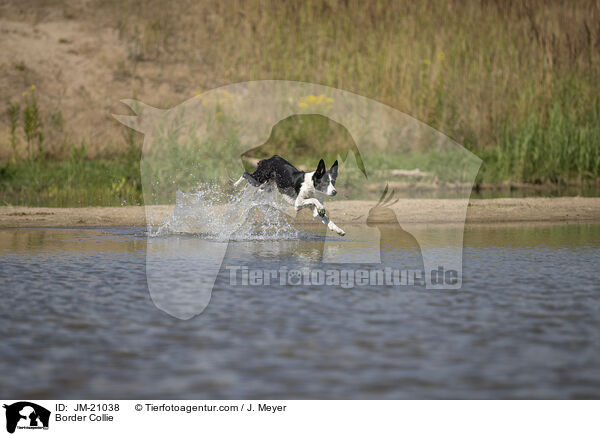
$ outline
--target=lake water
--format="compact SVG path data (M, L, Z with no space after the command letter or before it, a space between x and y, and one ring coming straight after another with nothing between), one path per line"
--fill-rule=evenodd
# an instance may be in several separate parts
M600 224L529 226L470 226L465 231L462 290L433 291L418 287L369 286L346 288L339 286L233 286L226 264L244 265L250 268L275 269L284 263L300 268L318 262L319 241L312 239L231 242L208 306L199 316L183 321L158 310L149 296L146 272L147 236L143 228L77 229L0 229L0 321L3 336L0 344L1 396L7 398L186 398L190 399L259 398L600 398ZM411 250L381 250L381 260L394 263L396 255L412 257ZM349 238L347 244L349 257L356 248ZM165 236L169 242L183 236ZM367 255L367 246L357 255Z

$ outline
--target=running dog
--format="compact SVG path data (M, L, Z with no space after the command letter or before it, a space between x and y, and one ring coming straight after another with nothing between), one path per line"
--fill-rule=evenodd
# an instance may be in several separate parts
M346 233L330 220L323 205L315 196L319 194L333 196L337 194L335 184L338 172L338 163L337 159L328 171L322 158L316 170L308 173L297 169L290 163L276 154L270 158L262 160L258 163L256 171L252 174L245 171L238 181L233 186L238 187L244 179L253 186L263 190L271 190L275 185L282 196L286 201L293 205L296 211L308 207L313 207L313 216L321 221L331 230L343 237Z

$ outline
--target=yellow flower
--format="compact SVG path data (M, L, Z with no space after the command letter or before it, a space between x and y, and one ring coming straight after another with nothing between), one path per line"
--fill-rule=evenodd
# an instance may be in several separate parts
M439 58L440 60L444 60L445 58L445 54L444 52L440 52L439 54Z
M195 93L195 97L197 98L201 98L202 92L200 91L196 91Z
M36 88L36 86L32 84L30 88L33 92Z
M324 106L329 109L333 102L333 98L328 98L325 94L317 95L309 95L299 98L298 107L303 108L313 107L318 106Z
M30 94L28 93L30 92L26 91L24 93L23 91L23 96L26 97Z
M430 65L431 61L430 63L430 60L426 59L424 61L423 59L423 64L428 65Z

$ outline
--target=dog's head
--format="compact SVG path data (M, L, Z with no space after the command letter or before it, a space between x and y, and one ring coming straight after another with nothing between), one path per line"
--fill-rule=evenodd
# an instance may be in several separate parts
M312 177L314 186L316 190L330 196L334 196L338 193L335 188L335 184L338 172L338 161L336 160L332 166L328 171L322 158L319 162L318 166Z

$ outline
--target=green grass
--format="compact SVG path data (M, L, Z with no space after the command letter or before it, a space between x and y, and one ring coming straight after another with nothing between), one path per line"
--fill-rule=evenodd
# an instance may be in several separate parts
M256 160L278 154L309 171L314 169L319 159L324 158L329 166L336 159L350 157L356 145L344 127L320 115L291 116L276 125L266 143L239 156L232 150L238 149L239 141L234 122L225 117L210 126L208 133L200 139L189 126L176 126L154 140L152 149L157 151L146 155L141 163L147 190L145 198L156 204L174 203L176 190L192 191L201 183L220 183L225 194L233 192L230 181L240 176L240 157L247 171L253 171ZM590 115L593 119L583 120L555 105L546 120L533 116L515 129L506 129L498 133L499 146L485 150L483 164L476 183L497 183L512 178L539 185L558 184L563 186L579 184L589 196L590 190L583 180L597 180L600 176L600 155L597 145L600 138L600 121L597 110ZM0 204L62 207L103 205L108 206L143 204L142 180L140 176L140 148L130 134L125 152L92 160L85 159L85 146L74 147L66 160L39 157L0 166ZM369 178L354 164L343 167L337 186L348 199L370 198L389 181L392 170L417 168L430 175L420 180L423 184L465 182L461 177L460 155L452 151L429 151L407 148L403 153L388 153L381 151L360 152ZM455 196L456 191L436 195ZM579 147L563 146L578 143L585 144ZM509 191L508 195L519 195Z
M53 161L43 160L26 162L16 165L10 164L0 168L0 205L20 205L54 207L113 206L143 204L139 169L139 165L114 159L101 159L90 161L79 159L72 159L65 161Z
M532 114L527 119L513 127L507 125L497 133L497 146L479 151L484 163L478 179L490 182L498 182L506 180L513 180L534 183L581 183L585 181L597 181L600 177L600 100L596 100L595 104L586 112L579 114L557 103L552 106L545 115Z

